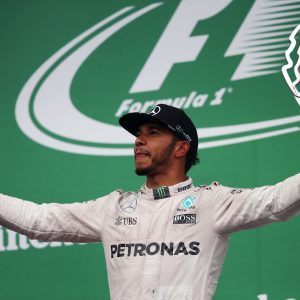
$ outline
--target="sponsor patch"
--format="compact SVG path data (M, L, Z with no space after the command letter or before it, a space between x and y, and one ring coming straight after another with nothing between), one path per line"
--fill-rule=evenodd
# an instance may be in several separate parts
M185 198L182 202L183 207L187 209L192 208L193 204L194 204L195 198L194 196L189 196Z
M133 217L120 217L120 216L116 218L115 224L116 226L125 225L136 225L137 223L137 217L131 218Z
M127 213L133 213L135 210L137 206L137 197L134 197L134 198L128 201L121 205L120 206L123 211Z
M233 189L231 192L231 194L239 194L243 192L244 191L246 190L242 189Z
M175 215L173 218L173 224L196 224L196 214L183 214L179 215Z
M115 244L111 244L111 258L122 257L130 257L143 256L150 255L148 256L159 255L163 256L166 255L172 256L183 255L197 255L201 252L199 247L200 243L196 241L193 241L185 245L185 242L180 242L175 244L174 242L167 243L165 242L160 243L156 242L152 242L148 244L141 243Z
M192 186L192 184L188 184L188 185L180 187L179 187L177 191L180 192L185 191L191 188Z
M156 189L153 189L153 195L154 199L161 199L165 198L170 197L170 192L168 187L160 187Z

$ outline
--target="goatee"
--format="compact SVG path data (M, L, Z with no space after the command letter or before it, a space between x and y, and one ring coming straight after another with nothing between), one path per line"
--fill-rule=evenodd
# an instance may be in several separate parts
M163 153L160 155L153 157L152 164L149 166L145 168L137 168L135 169L135 173L139 176L148 176L152 174L156 171L158 167L165 166L167 166L171 156L172 151L173 152L175 145L177 141L176 137L174 136L172 140Z

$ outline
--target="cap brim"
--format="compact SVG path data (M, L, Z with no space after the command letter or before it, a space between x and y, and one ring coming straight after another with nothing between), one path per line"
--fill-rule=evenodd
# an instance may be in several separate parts
M130 113L123 116L119 119L119 124L125 129L133 135L136 136L140 126L144 123L148 122L152 122L164 124L161 122L156 118L152 116L145 113Z

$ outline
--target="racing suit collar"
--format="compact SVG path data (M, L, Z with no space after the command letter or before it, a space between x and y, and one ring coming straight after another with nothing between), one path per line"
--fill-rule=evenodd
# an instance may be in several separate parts
M171 186L163 186L155 189L151 189L146 186L146 184L143 185L139 191L139 194L146 198L150 200L157 200L175 196L178 194L183 193L193 188L194 188L194 186L191 177L188 177L188 179L175 185Z

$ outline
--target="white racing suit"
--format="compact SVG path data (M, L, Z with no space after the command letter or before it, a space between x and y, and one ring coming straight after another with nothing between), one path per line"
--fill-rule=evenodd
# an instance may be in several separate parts
M276 221L284 221L300 211L300 173L276 185L250 189L236 189L213 183L209 186L194 187L190 178L186 181L170 187L164 187L154 190L143 187L136 193L117 190L105 196L89 202L66 204L45 204L39 205L3 195L0 196L0 224L27 236L32 239L36 239L44 241L103 242L104 246L109 280L111 299L116 300L196 300L209 300L213 296L228 245L228 238L231 233L243 229L252 228Z

